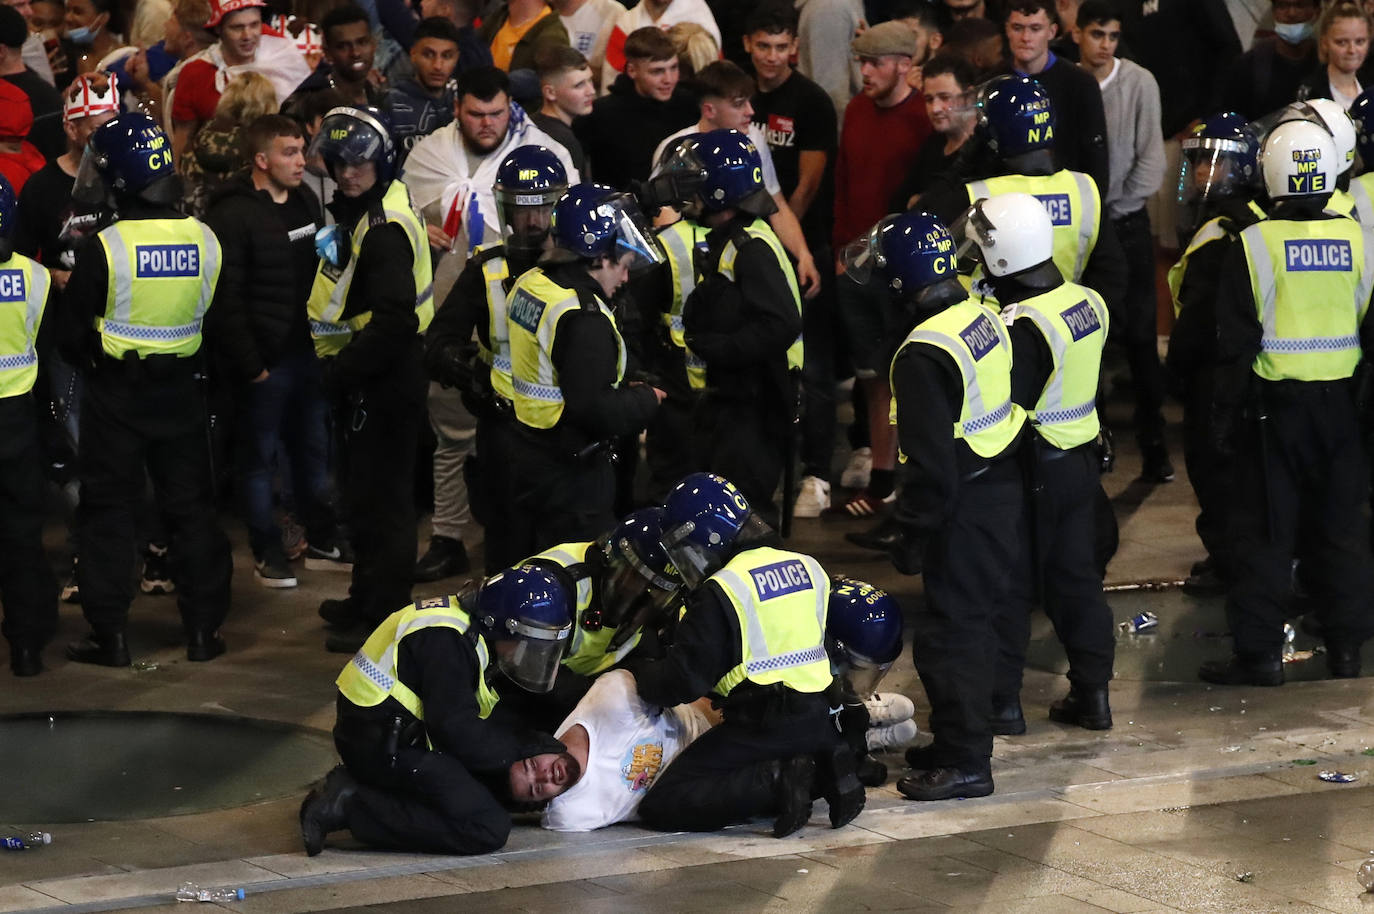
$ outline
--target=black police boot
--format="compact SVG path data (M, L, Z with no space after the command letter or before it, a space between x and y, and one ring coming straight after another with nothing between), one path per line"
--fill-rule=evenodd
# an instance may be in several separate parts
M187 657L190 662L203 662L212 660L226 652L226 646L224 640L214 631L195 630L187 633Z
M1074 725L1090 730L1104 730L1111 729L1113 725L1109 703L1108 686L1090 687L1073 684L1065 697L1053 703L1049 709L1048 715L1051 721Z
M1161 483L1167 483L1173 481L1175 477L1175 470L1170 460L1164 441L1160 440L1148 442L1141 442L1142 460L1142 467L1140 478L1148 482Z
M1262 658L1234 655L1226 661L1209 661L1202 664L1198 672L1199 678L1210 683L1224 685L1245 685L1271 687L1284 685L1285 675L1281 658L1271 657Z
M431 537L427 552L418 560L414 570L414 580L418 583L433 582L467 572L471 565L462 541L445 536L435 535Z
M302 838L307 855L313 857L322 851L326 837L330 832L340 830L347 826L347 812L348 806L357 789L357 782L343 765L338 765L327 775L321 788L311 790L302 803L299 813Z
M1007 736L1024 735L1027 729L1023 712L1018 697L1007 700L994 698L992 713L989 719L990 730L994 735Z
M812 790L816 766L813 758L808 755L794 757L781 762L775 789L777 812L773 826L774 838L783 838L801 829L809 821L812 811Z
M845 534L845 540L862 548L880 552L891 552L901 542L902 532L895 516L889 516L870 529L863 531L850 532Z
M1344 643L1327 642L1326 647L1327 662L1329 671L1333 678L1358 678L1361 674L1361 646Z
M13 674L17 677L29 677L36 676L44 670L40 648L26 645L12 645L11 650L11 667Z
M1230 587L1230 581L1220 570L1211 556L1193 564L1189 576L1184 582L1181 589L1188 595L1198 597L1211 597L1225 595Z
M323 599L318 609L318 615L331 627L348 628L358 623L360 619L359 613L351 598L334 599Z
M914 746L906 749L904 757L907 765L913 769L920 771L930 770L939 767L935 759L935 744L933 742L923 746Z
M916 771L898 781L896 786L899 792L908 799L920 801L931 801L958 798L974 798L991 795L995 789L989 769L969 770L951 767L940 767L930 770Z
M829 818L833 828L840 828L852 821L864 808L866 797L863 784L859 780L855 768L855 760L852 750L845 744L837 742L830 751L822 753L817 759L820 791L829 806Z
M856 774L861 784L866 787L880 787L886 783L888 772L887 766L873 758L871 755L865 754L856 761Z
M364 644L375 627L364 622L359 621L348 627L337 629L331 632L326 636L325 647L328 652L351 654L356 653Z
M83 641L70 643L65 651L68 659L75 662L117 667L126 667L132 664L124 633L120 632L104 634L92 631Z

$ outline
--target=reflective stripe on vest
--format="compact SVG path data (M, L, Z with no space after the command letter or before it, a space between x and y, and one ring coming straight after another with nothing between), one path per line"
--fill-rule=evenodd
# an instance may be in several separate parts
M507 322L507 303L506 282L510 276L508 262L503 254L492 256L481 263L485 289L488 319L488 338L492 349L484 353L491 368L490 381L495 392L508 400L513 397L509 337ZM489 245L478 248L478 254L485 250Z
M1067 281L1078 282L1098 238L1101 219L1101 205L1099 191L1091 176L1075 171L1061 170L1049 176L1006 175L968 183L966 187L971 205L979 199L1015 192L1029 193L1040 200L1050 215L1054 233L1053 260Z
M783 246L771 227L763 219L756 219L743 229L749 236L765 241L772 251L787 281L793 302L801 316L801 299L794 270ZM734 267L738 252L732 237L724 247L719 263L719 271L728 280L735 282ZM800 334L787 350L788 369L801 370L804 354L802 337ZM705 386L704 373L701 387Z
M1016 316L1024 315L1035 323L1050 348L1053 364L1050 376L1028 419L1036 426L1038 434L1055 447L1065 450L1093 441L1099 433L1099 419L1095 408L1102 351L1110 322L1106 306L1096 293L1084 287L1066 283L1048 292L1017 303L1014 307Z
M672 297L669 311L662 316L673 344L684 351L684 359L689 386L693 389L705 389L705 362L688 349L685 340L685 331L682 319L682 309L685 302L695 289L699 281L696 253L705 243L706 230L686 219L680 220L660 230L658 234L667 254L672 284Z
M1229 234L1223 226L1221 217L1217 217L1210 220L1196 231L1177 262L1170 267L1167 276L1167 283L1170 290L1175 316L1182 310L1179 296L1190 258L1200 249L1210 243L1228 238Z
M557 284L538 267L522 274L510 292L507 319L512 364L512 399L517 419L527 426L542 429L553 428L562 416L564 404L563 395L551 357L559 323L564 316L582 308L577 293ZM601 299L596 297L597 307L609 322L616 341L618 357L615 387L623 380L626 361L626 350L613 315Z
M594 630L583 628L582 621L585 614L594 608L594 599L597 590L589 568L576 577L577 611L568 653L562 661L563 665L577 673L589 676L596 675L611 667L630 653L640 641L642 633L638 631L612 654L607 652L608 644L617 631L614 627L604 627ZM571 573L574 566L587 564L587 556L596 544L592 542L560 544L542 552L521 564L531 563L539 564L541 560L555 564Z
M741 662L712 687L717 694L725 697L744 680L760 685L779 683L801 693L823 692L832 681L830 662L823 642L830 587L826 572L814 558L798 553L765 547L745 551L711 577L734 607L740 628L742 652Z
M389 697L394 698L419 720L423 721L425 714L422 701L416 693L398 679L396 668L399 645L406 636L428 628L448 627L466 635L471 621L452 596L423 600L394 613L381 623L338 676L336 684L346 699L361 707L374 707ZM500 698L486 683L485 672L490 660L485 640L478 636L474 644L478 662L476 693L480 718L487 718Z
M1011 400L1011 345L1008 333L999 316L982 304L966 299L924 321L912 331L898 349L898 354L908 345L919 343L933 346L950 355L958 366L964 385L964 401L953 427L953 437L964 441L979 456L990 458L1000 455L1015 439L1025 421L1025 412ZM896 425L898 405L894 395L889 420ZM906 455L899 453L900 460L905 463Z
M191 356L200 349L203 317L211 304L220 271L221 248L214 234L207 225L190 218L119 220L97 234L107 262L107 290L104 316L95 318L94 325L101 336L103 353L117 359L131 351L143 358L152 355Z
M1366 239L1371 231L1350 219L1329 219L1308 221L1264 221L1241 232L1257 312L1262 328L1261 350L1251 368L1265 380L1336 380L1350 377L1361 357L1359 331L1374 283L1374 258L1367 256Z
M346 319L342 317L364 239L371 226L371 211L361 216L353 229L350 241L350 259L340 272L322 260L317 270L307 305L311 333L318 356L334 356L370 321L371 311L365 311ZM381 204L386 221L402 226L412 251L412 276L416 290L416 311L419 322L418 333L426 331L434 314L431 256L426 230L412 202L406 185L401 180L393 180L382 199Z
M1374 228L1374 198L1371 193L1374 188L1374 172L1356 177L1352 180L1349 191L1354 203L1353 217L1364 226Z
M38 361L36 343L50 284L49 272L42 265L24 255L14 254L0 265L0 399L27 394L36 382Z

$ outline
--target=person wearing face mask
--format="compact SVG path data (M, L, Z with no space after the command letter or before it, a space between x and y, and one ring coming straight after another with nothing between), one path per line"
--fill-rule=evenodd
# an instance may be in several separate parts
M1302 82L1318 65L1315 27L1320 7L1319 0L1273 0L1275 37L1257 40L1250 50L1240 56L1223 76L1219 92L1221 109L1233 111L1250 121L1279 109L1294 99Z
M1368 55L1371 30L1374 23L1366 9L1357 0L1338 0L1323 11L1317 27L1318 55L1322 65L1299 86L1297 99L1330 98L1348 111L1362 91L1360 72L1364 67Z
M113 5L112 0L67 0L64 22L66 39L76 48L73 62L76 74L83 74L94 70L103 57L123 44L121 36L112 32L110 26Z

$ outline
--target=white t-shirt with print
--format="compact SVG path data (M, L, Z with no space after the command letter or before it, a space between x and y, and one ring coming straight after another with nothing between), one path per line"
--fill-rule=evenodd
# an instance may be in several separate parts
M570 46L586 57L593 72L599 79L604 61L607 42L618 18L626 8L616 0L588 0L571 16L559 16L567 32Z

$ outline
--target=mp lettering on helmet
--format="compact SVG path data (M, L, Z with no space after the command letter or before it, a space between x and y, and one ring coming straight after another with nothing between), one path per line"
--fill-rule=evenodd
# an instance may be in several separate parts
M762 567L751 572L751 576L760 599L764 601L804 590L815 589L803 561L789 560Z
M1288 191L1293 194L1313 194L1327 192L1326 175L1319 171L1322 154L1320 149L1315 149L1293 150L1291 154L1294 164L1294 174L1288 175Z
M1024 113L1031 114L1032 126L1027 128L1027 142L1034 143L1052 140L1054 136L1053 126L1050 122L1051 114L1048 101L1044 99L1035 99L1026 103L1022 109Z
M329 138L332 140L344 140L348 135L348 128L345 127L341 128L335 128L331 129Z
M520 289L516 294L510 304L508 313L510 318L530 333L536 333L545 307L543 302Z
M1074 341L1080 340L1095 331L1099 330L1101 326L1096 312L1086 299L1079 303L1060 313L1060 315L1068 327Z
M0 270L0 302L22 302L27 300L26 280L25 273L20 270Z
M167 244L163 245L135 245L135 273L137 278L176 278L195 277L200 274L200 250L195 244Z
M539 173L537 169L530 168L528 169L521 169L518 173L518 180L525 182L534 181L539 178Z
M1350 242L1343 240L1296 240L1285 242L1285 269L1289 272L1328 271L1337 271L1350 272L1353 268L1352 252Z
M1072 224L1072 205L1068 194L1037 194L1036 197L1042 204L1050 217L1053 226L1068 226Z
M958 334L971 351L975 360L980 360L995 348L998 342L998 335L989 318L985 315L981 315Z

